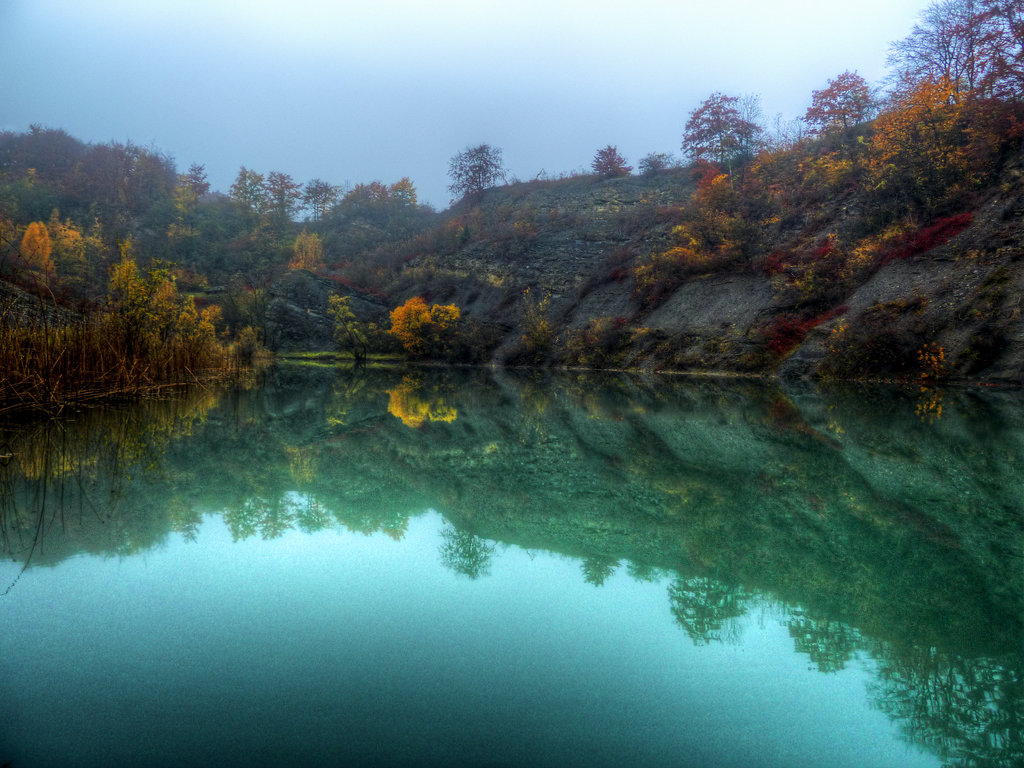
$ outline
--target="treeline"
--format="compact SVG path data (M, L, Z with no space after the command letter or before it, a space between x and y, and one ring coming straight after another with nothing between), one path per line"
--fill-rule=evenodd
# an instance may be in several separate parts
M0 276L11 279L32 271L30 285L41 280L69 297L96 298L104 293L110 268L120 259L120 247L129 241L145 263L172 264L178 286L188 290L228 286L233 279L249 287L266 287L294 260L296 241L304 226L321 241L327 266L343 266L363 253L406 238L434 219L433 210L418 203L416 189L408 178L389 185L376 181L346 190L317 178L302 185L283 172L259 173L242 166L228 194L212 191L202 164L179 173L171 158L158 150L120 143L86 144L59 130L32 126L26 133L0 132Z
M302 185L283 172L261 173L242 167L228 194L211 191L204 167L196 164L180 174L171 158L158 150L120 143L86 144L59 130L32 126L26 133L0 132L0 280L5 287L0 293L0 408L23 402L48 407L102 393L137 391L250 362L265 340L269 287L288 269L302 268L339 275L338 282L352 284L356 274L375 280L373 270L360 270L361 256L410 237L437 216L431 208L419 204L415 188L408 178L389 185L376 181L345 190L318 179Z

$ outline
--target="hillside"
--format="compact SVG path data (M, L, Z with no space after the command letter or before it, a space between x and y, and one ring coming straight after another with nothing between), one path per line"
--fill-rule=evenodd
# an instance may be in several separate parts
M1021 313L1024 188L1024 156L1006 153L987 182L931 212L905 211L897 218L878 214L878 201L859 184L845 185L837 196L803 196L779 216L759 200L751 176L727 190L721 176L708 183L691 170L609 179L586 177L559 182L534 182L487 190L473 204L454 207L444 230L464 234L466 242L419 253L404 265L409 284L392 298L394 304L413 293L459 306L467 315L499 326L501 339L489 356L498 364L537 364L814 377L885 379L952 378L1006 382L1024 381L1024 330ZM744 243L695 257L690 231L712 212L742 222ZM644 284L645 270L660 269L655 294ZM682 254L672 270L662 266L674 254ZM539 318L547 337L533 340Z
M865 105L804 118L806 134L774 139L739 115L735 98L714 94L690 118L714 108L721 118L712 131L683 133L691 161L683 167L666 162L635 175L610 145L597 153L592 173L503 184L500 166L444 213L419 204L412 181L359 184L345 192L317 179L303 186L282 173L259 174L242 167L229 196L210 191L202 165L180 175L168 156L131 145L85 145L62 132L33 127L27 134L0 133L0 277L29 292L29 316L45 303L119 323L134 345L164 355L149 378L160 381L173 370L171 345L190 350L202 325L203 365L229 354L213 344L236 340L236 359L248 360L260 343L281 352L346 348L432 361L517 366L633 369L858 380L1024 382L1021 307L1024 188L1024 102L938 77L904 82L875 113ZM847 72L831 84L840 103L868 90ZM25 315L5 310L0 318L14 339ZM345 305L344 317L328 310L332 299ZM830 103L817 91L811 101L822 109Z

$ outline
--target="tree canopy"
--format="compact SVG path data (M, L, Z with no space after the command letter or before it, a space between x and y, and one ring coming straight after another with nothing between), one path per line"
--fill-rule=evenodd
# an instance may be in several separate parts
M469 147L450 158L448 176L452 180L449 189L453 196L452 201L481 192L506 179L506 172L503 166L501 149L487 144L483 144L473 147Z
M724 167L731 167L733 162L753 155L762 129L744 116L740 97L726 95L716 91L691 112L684 129L682 149L691 159L715 162Z

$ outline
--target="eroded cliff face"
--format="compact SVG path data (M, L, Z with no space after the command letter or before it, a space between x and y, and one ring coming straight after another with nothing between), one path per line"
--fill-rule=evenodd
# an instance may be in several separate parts
M333 334L334 322L328 312L328 300L331 295L349 296L351 309L359 322L386 324L388 309L382 301L368 294L351 289L305 270L290 270L271 289L266 318L267 346L274 351L330 351L336 348Z
M972 224L939 246L893 260L837 287L828 306L811 309L786 276L755 266L767 253L721 270L694 274L652 309L636 298L633 270L640 259L672 243L673 214L693 195L693 181L682 173L608 180L584 179L554 187L523 185L488 192L475 202L477 216L502 217L513 224L510 236L472 241L449 253L423 255L418 261L453 278L443 298L460 304L469 315L500 325L505 339L492 356L497 363L515 361L524 333L524 290L549 297L547 313L559 333L544 361L550 364L574 364L563 353L572 335L601 320L624 329L614 341L615 354L602 358L605 366L830 378L907 379L947 377L998 382L1024 382L1024 318L1021 311L1024 266L1024 161L1011 162L989 195L968 212ZM774 238L776 247L818 241L833 232L856 230L862 215L856 200L843 200ZM470 220L474 210L452 210L454 221ZM779 342L780 327L793 335Z
M1024 317L1021 312L1024 266L1024 158L1010 162L987 194L979 194L972 210L953 212L971 223L936 246L875 260L876 266L845 276L810 298L791 269L771 266L772 252L809 252L836 233L851 244L864 228L864 208L855 197L826 201L813 210L798 211L759 239L746 257L702 271L695 270L652 303L637 291L636 267L652 254L672 247L696 185L690 173L682 170L613 179L582 177L554 182L531 182L494 189L454 207L436 243L407 262L387 303L303 272L291 272L275 287L268 320L270 345L281 350L333 348L326 298L333 292L350 293L358 319L387 326L387 312L413 295L459 306L465 316L493 329L498 342L488 355L493 363L735 373L803 378L911 380L953 378L1009 383L1024 382ZM524 351L529 307L540 303L553 332L546 347Z
M853 377L861 369L870 377L899 378L936 375L1011 383L1024 383L1024 318L1021 311L1024 286L1024 173L1019 165L1007 170L997 192L975 210L971 226L944 244L916 256L886 264L844 299L845 311L830 322L814 328L779 368L783 375Z

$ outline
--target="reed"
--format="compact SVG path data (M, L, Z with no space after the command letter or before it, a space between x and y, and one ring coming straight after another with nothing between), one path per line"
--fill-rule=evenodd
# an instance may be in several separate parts
M0 307L0 413L25 409L58 412L69 404L158 392L163 389L230 375L248 367L247 360L217 341L212 328L190 329L186 332L156 334L136 327L120 313L100 310L84 318L72 320L55 320L44 313L28 318L9 307Z

